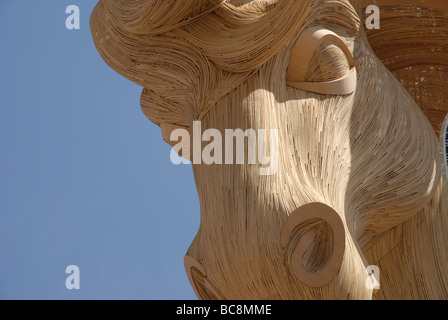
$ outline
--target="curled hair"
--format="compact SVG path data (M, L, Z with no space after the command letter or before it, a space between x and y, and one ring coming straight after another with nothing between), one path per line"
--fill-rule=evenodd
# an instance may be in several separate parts
M279 51L282 46L294 35L301 26L313 0L259 0L255 1L239 0L151 0L100 0L91 17L91 28L95 44L100 54L109 66L125 77L144 87L141 103L144 112L156 125L165 122L186 126L196 119L201 119L215 102L238 86Z

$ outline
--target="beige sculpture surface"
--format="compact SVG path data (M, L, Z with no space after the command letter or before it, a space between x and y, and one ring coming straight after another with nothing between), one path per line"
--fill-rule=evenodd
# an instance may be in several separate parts
M198 297L204 299L448 299L448 211L438 136L448 110L448 86L445 72L448 65L448 6L445 1L337 0L100 0L91 17L91 31L99 53L114 70L143 87L140 106L147 117L162 128L163 138L170 143L170 133L177 128L193 129L193 121L201 121L202 130L251 129L278 130L278 171L271 175L260 175L259 165L192 164L201 206L201 226L185 258L187 275ZM366 6L377 4L381 10L381 27L377 30L365 30ZM380 291L368 285L367 266L376 265L381 272Z

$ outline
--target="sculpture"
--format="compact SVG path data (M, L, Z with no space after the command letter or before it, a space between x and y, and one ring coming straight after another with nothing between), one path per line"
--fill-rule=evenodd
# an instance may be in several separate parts
M448 6L443 1L357 0L172 0L100 0L91 17L92 34L99 53L114 70L143 87L141 106L146 116L161 128L167 142L175 128L191 128L194 121L200 120L203 129L278 129L278 173L261 177L258 165L192 165L201 206L200 229L185 258L187 276L200 299L448 299L448 199L443 183L438 135L448 108L444 103L448 90L443 77L447 62L448 40L442 36L448 31ZM381 9L381 30L364 30L362 18L368 4L378 4ZM368 265L377 265L381 273L381 290L366 285Z

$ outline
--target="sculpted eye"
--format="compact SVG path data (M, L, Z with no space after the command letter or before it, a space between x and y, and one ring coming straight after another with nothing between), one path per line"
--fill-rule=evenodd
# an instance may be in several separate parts
M305 82L324 82L337 80L343 77L350 72L351 67L345 54L335 43L329 41L322 44L314 53L306 72L305 77Z
M355 91L357 83L357 74L355 62L349 50L343 41L332 31L319 27L313 27L304 31L297 41L292 53L286 76L287 85L301 90L320 94L341 95L348 95Z

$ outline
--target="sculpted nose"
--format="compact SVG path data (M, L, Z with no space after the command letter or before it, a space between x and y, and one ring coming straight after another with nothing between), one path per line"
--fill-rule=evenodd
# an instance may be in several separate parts
M295 210L288 218L283 228L280 243L285 253L286 265L298 280L310 289L322 287L326 285L335 285L339 288L335 292L339 291L342 295L347 297L355 291L357 297L368 299L372 297L372 290L365 285L366 275L365 266L356 248L348 234L344 222L336 211L324 203L310 203Z
M344 225L338 213L328 206L321 203L313 203L301 207L292 213L288 218L281 234L281 245L285 249L288 263L292 271L299 280L311 287L320 287L333 280L341 268L346 247L345 232Z

